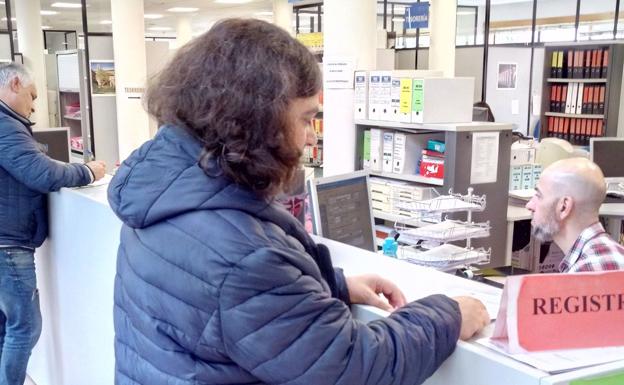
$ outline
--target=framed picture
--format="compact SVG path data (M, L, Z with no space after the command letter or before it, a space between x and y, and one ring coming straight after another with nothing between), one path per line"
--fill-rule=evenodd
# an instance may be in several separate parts
M517 63L502 63L498 62L497 81L497 90L511 90L516 89L517 85Z
M90 63L91 91L93 96L104 95L115 95L115 76L114 61L91 60Z

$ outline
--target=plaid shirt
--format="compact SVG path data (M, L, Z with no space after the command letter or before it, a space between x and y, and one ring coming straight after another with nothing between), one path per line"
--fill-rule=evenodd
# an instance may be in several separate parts
M601 223L597 222L583 230L573 245L570 251L560 264L559 269L562 272L580 272L593 271L616 270L624 269L624 247L612 239L605 231Z

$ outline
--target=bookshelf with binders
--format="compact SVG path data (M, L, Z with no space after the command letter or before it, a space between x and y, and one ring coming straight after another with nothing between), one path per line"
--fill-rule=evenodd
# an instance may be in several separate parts
M316 145L305 146L302 157L303 165L307 167L313 167L322 168L323 162L323 97L322 92L319 96L319 111L310 123L315 134L317 141Z
M545 56L540 137L555 137L567 140L574 145L587 146L591 137L617 136L620 91L622 82L622 68L624 60L624 45L610 42L588 42L562 45L546 45Z
M487 194L487 206L483 212L475 213L474 221L490 221L492 237L486 241L475 240L475 247L492 247L491 265L504 265L507 200L512 124L484 122L471 122L474 90L474 78L446 78L433 71L355 71L354 118L356 129L356 150L355 169L368 169L371 176L371 185L376 187L372 199L375 222L384 222L388 228L411 219L399 202L422 199L432 188L442 196L451 191L460 192L472 187L481 194ZM480 178L481 173L489 174L491 178ZM450 219L464 219L453 214Z

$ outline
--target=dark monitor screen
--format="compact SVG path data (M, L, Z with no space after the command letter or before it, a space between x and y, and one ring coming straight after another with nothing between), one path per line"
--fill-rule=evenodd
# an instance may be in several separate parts
M53 128L55 129L33 130L33 138L39 143L43 151L51 158L62 162L69 163L70 161L70 149L68 129L66 128Z
M618 138L592 138L590 142L590 152L591 160L597 164L601 169L606 178L619 177L624 177L624 139Z
M483 107L473 107L473 110L472 121L488 122L490 120L489 116L489 112L487 108Z
M374 231L374 222L371 209L369 194L368 177L367 173L358 172L350 174L311 180L308 185L313 209L313 221L315 234L347 244L371 251L376 251L376 245Z

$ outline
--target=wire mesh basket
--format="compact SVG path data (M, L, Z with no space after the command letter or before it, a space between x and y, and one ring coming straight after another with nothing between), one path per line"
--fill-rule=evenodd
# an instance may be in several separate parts
M397 257L412 263L441 270L448 270L459 267L474 264L482 264L489 263L491 255L491 248L486 249L482 247L478 248L465 248L451 244L444 244L428 250L421 250L414 246L405 246L398 248Z
M491 227L489 222L481 223L466 222L457 220L447 219L438 223L416 228L401 227L401 225L396 224L396 228L400 235L398 240L403 243L411 245L416 245L425 240L443 243L472 238L483 238L489 236Z
M421 212L436 213L446 213L471 211L480 212L486 209L486 196L473 195L470 193L465 195L453 193L451 188L448 195L439 196L432 199L417 201L403 201L396 204L400 209L415 213Z

